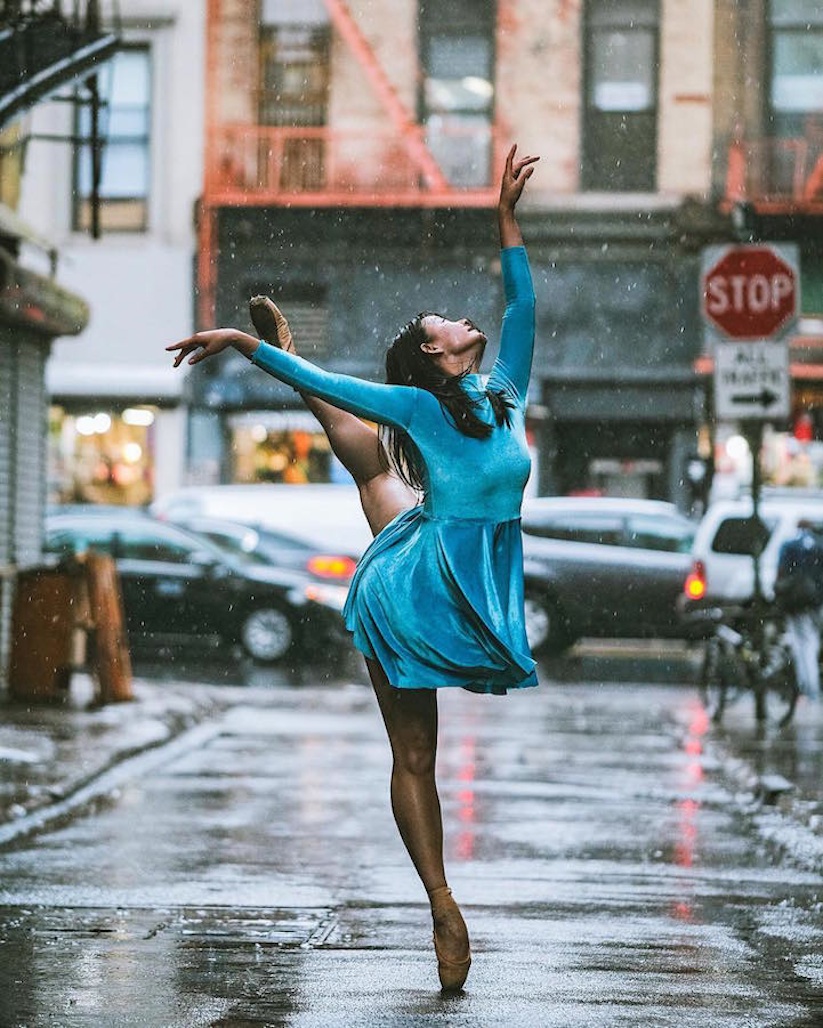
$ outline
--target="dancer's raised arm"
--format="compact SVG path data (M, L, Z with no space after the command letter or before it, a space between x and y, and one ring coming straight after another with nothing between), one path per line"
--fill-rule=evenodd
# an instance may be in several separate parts
M500 350L490 377L490 386L497 384L512 391L520 403L525 403L531 370L534 340L534 317L535 299L529 264L515 210L526 183L531 176L537 157L516 158L516 146L508 152L502 180L498 208L498 220L501 250L501 259L506 305L501 331Z

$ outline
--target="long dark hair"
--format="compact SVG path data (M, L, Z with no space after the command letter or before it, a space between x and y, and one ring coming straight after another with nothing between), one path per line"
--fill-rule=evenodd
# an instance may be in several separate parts
M469 372L453 375L444 373L422 347L429 339L423 321L431 312L422 312L403 327L396 335L386 354L386 383L413 386L425 389L437 397L442 407L459 432L471 438L482 439L488 438L493 430L492 425L480 418L476 412L482 401L482 397L472 398L460 385ZM382 431L384 446L393 467L402 480L412 488L422 491L424 487L424 465L418 449L405 431L386 425ZM502 393L486 390L485 394L490 400L497 425L510 425L508 410L514 406Z

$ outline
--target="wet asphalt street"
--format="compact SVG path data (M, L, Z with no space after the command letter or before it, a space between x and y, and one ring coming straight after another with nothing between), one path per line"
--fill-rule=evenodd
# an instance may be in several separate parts
M810 1028L823 1024L823 878L794 863L766 840L721 758L683 662L617 662L605 657L570 660L545 669L541 688L504 698L442 693L439 769L451 883L473 935L474 961L465 994L443 999L438 990L427 905L395 830L388 804L389 754L373 698L355 669L297 676L301 684L258 670L240 685L228 667L217 676L226 712L112 772L95 803L43 832L0 848L0 1025L4 1028L327 1026L464 1026L764 1028ZM157 665L157 677L185 674L184 669Z

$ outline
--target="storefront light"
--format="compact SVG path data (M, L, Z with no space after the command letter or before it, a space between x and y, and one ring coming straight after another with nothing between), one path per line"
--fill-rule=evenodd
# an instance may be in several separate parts
M255 424L251 430L251 437L255 443L263 443L268 437L268 431L265 425L261 424Z
M84 415L77 418L75 424L75 428L78 434L85 436L91 436L97 434L105 434L111 427L112 421L110 415L104 412L100 412L94 415Z
M84 436L91 436L95 434L94 417L87 415L85 416L81 416L76 419L75 427L78 434Z
M123 448L123 458L126 463L135 464L139 462L143 454L142 446L135 442L128 442Z
M749 447L745 438L740 435L732 435L727 441L725 445L727 454L733 461L741 461L745 459L749 456Z
M148 427L152 425L155 419L155 415L151 410L144 408L128 408L123 411L122 418L124 423L131 426L144 427Z

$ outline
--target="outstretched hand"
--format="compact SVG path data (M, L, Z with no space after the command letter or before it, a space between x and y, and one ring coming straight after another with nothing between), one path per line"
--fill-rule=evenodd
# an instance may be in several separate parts
M509 210L513 210L522 194L526 181L532 176L534 165L540 158L536 156L527 155L521 158L516 157L517 144L513 144L508 152L501 182L500 197L500 206Z
M177 351L173 367L179 367L186 357L189 357L187 364L193 365L218 354L231 346L250 358L260 341L239 330L228 328L220 328L199 332L181 341L166 347L167 352Z

